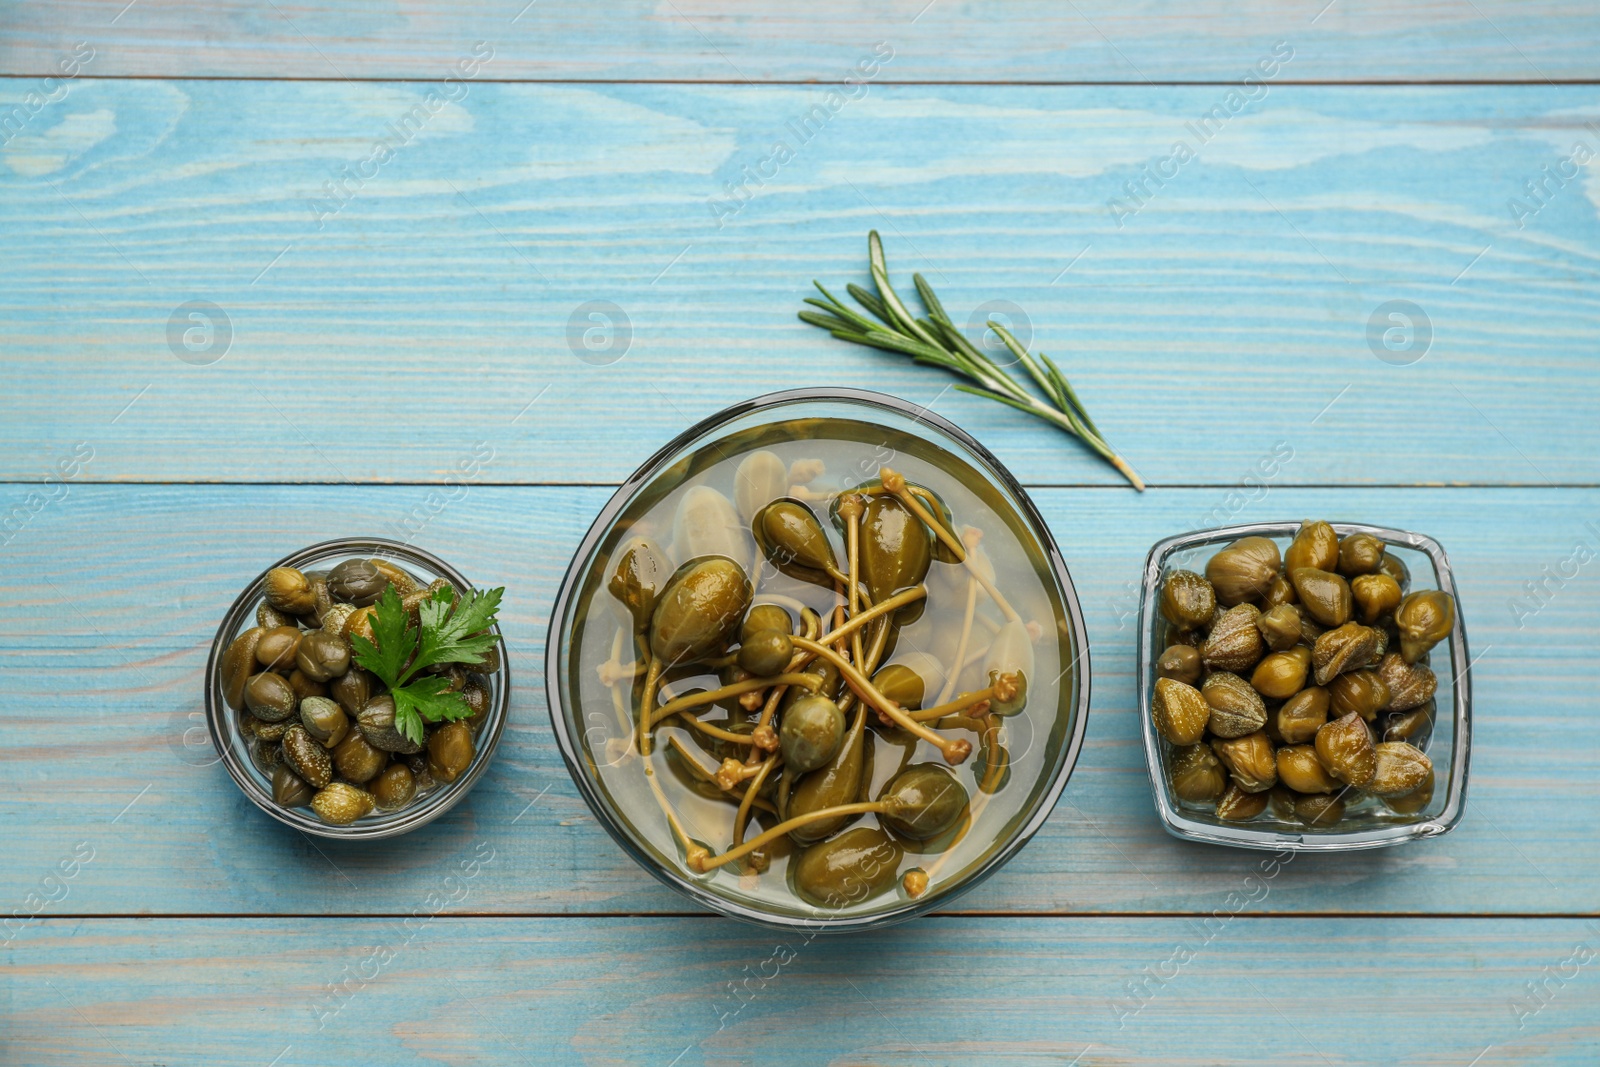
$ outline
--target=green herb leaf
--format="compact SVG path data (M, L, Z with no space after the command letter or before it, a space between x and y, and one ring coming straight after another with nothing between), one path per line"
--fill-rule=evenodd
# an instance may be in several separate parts
M471 710L459 692L446 692L450 680L436 676L412 677L428 666L451 663L478 665L500 639L488 629L493 626L504 588L481 592L472 589L457 597L448 587L437 590L419 606L420 627L414 626L394 586L387 585L375 605L371 621L375 642L355 633L350 636L354 663L374 674L389 690L395 705L395 728L415 744L424 743L424 722L454 721L470 716Z
M425 667L444 663L481 664L484 655L498 643L498 636L487 631L495 619L503 588L486 591L469 590L457 597L453 605L448 590L441 589L420 605L421 637L416 657L408 676Z
M472 711L458 692L445 692L450 680L440 677L426 677L391 691L395 706L395 727L414 744L423 744L425 735L423 722L453 721L469 716Z
M357 665L373 673L386 685L393 688L402 683L402 671L417 646L417 629L413 627L397 593L392 585L387 585L376 604L371 626L377 644L358 634L351 634L352 651Z
M907 354L916 362L940 366L976 383L978 387L957 386L958 390L992 399L1050 422L1079 439L1118 470L1140 492L1145 488L1143 480L1103 437L1056 364L1040 352L1036 360L1005 328L992 321L988 323L1016 358L1035 386L1045 395L1043 401L991 359L955 327L932 288L919 273L912 279L929 317L921 320L911 313L890 284L880 235L875 231L869 232L869 272L878 293L851 283L846 291L880 323L865 317L843 305L817 281L813 283L828 301L807 298L806 302L829 313L800 312L801 319L851 343Z

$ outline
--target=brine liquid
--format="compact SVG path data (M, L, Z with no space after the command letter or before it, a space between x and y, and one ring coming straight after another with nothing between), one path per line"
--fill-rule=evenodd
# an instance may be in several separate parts
M929 894L965 877L978 862L1013 836L1038 792L1048 787L1070 728L1075 651L1045 555L1006 495L964 461L922 440L873 424L843 419L805 419L745 430L706 445L659 476L615 522L577 589L578 612L567 654L568 690L573 729L602 791L647 851L705 888L739 903L799 915L872 913L906 901L899 874L916 867L930 873ZM603 663L633 664L638 654L629 618L605 588L620 548L633 536L649 537L666 551L674 568L686 561L673 541L674 519L683 494L706 485L734 500L735 469L757 449L773 452L801 478L821 467L797 492L815 512L845 569L844 540L828 517L828 495L875 479L884 465L938 494L950 509L958 536L966 526L981 531L980 549L993 564L996 586L1030 627L1035 665L1024 710L1001 721L1011 766L1002 786L986 796L977 789L984 758L977 733L946 731L973 741L974 755L953 770L973 798L971 828L955 844L902 841L906 854L889 889L840 909L818 909L797 895L788 881L788 866L800 850L785 839L773 845L770 868L749 874L737 860L706 874L692 874L646 775L651 773L689 835L717 854L730 848L735 804L708 797L667 742L675 735L707 771L721 762L706 736L675 717L655 726L651 754L642 760L630 740L642 687L636 677L609 686L601 680ZM927 579L928 597L920 618L902 628L884 666L915 652L927 653L948 670L956 656L967 600L969 577L965 566L933 561ZM777 603L789 609L800 631L799 604L808 605L825 618L841 599L833 590L784 576L762 558L743 514L744 531L735 551L755 584L754 604ZM936 746L885 726L868 710L868 784L863 799L876 799L887 781L909 763L944 762ZM974 623L951 696L986 687L984 654L1005 616L979 588ZM723 684L713 670L678 668L661 699ZM731 700L699 710L701 720L727 729L759 718ZM760 812L746 831L746 840L779 820ZM846 827L877 825L874 814L852 819ZM930 707L939 692L937 682L924 701Z

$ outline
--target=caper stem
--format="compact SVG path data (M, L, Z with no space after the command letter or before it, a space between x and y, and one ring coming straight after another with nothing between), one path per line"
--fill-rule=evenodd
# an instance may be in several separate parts
M877 668L882 658L889 634L890 628L890 619L885 617L878 620L879 624L875 630L867 652L867 658L863 668L863 673L869 677Z
M698 865L708 853L705 848L694 843L682 826L651 768L647 764L644 769L646 778L671 829L685 852L685 862L692 869L699 869Z
M938 697L938 703L943 703L950 699L960 676L960 669L964 662L970 641L975 613L978 586L974 577L968 574L967 593L962 627L953 661L955 669L949 671Z
M859 567L859 546L860 538L859 521L864 510L859 496L852 494L840 502L838 512L846 524L848 569L848 615L853 619L860 611ZM864 664L864 653L860 627L851 632L851 648L855 664Z
M641 756L648 756L650 752L650 729L653 721L651 713L660 679L661 667L660 661L652 655L649 662L640 709L638 723L638 748Z
M624 678L631 680L632 675L624 675L618 672L612 675L612 679L603 681L613 696L614 709L617 716L620 734L628 736L631 740L632 730L617 683ZM613 641L611 662L615 663L619 660L627 635L623 627L618 627Z
M735 790L724 790L716 781L715 774L706 768L699 761L676 736L667 735L667 744L677 752L690 771L698 780L715 786L725 794L725 799L742 801L745 795ZM776 808L770 803L758 797L752 801L754 807L776 814Z
M703 873L739 858L788 833L793 830L817 821L839 817L880 812L886 809L885 802L858 802L819 809L795 816L716 856L691 857L688 863L691 870Z
M754 744L753 735L736 733L721 728L701 720L689 711L681 711L676 713L677 717L683 720L685 724L711 737L730 743L749 745Z
M925 585L919 585L902 591L881 601L863 610L838 627L816 638L819 643L833 645L843 636L873 620L927 596L927 589ZM815 655L807 655L795 658L801 662L809 662ZM791 661L790 669L794 669L796 661Z
M717 702L722 699L760 690L775 685L798 685L814 692L818 684L815 675L800 673L783 673L765 678L751 678L716 688L678 697L654 709L649 715L648 725L653 725L665 718L691 708Z
M980 793L987 795L994 791L1002 774L1009 762L1009 755L1000 740L1001 728L998 717L991 712L983 716L984 731L983 738L988 747L984 774L979 786Z
M838 667L842 675L861 698L885 714L898 725L924 740L938 747L948 763L956 765L965 760L971 751L972 745L964 739L946 739L910 717L899 705L879 691L857 668L840 655L824 645L801 638L795 638L796 645L830 659Z
M1014 693L1016 684L1014 678L1008 675L1001 677L997 684L964 694L950 702L908 713L910 717L920 722L932 721L995 699L1001 695L998 691L1002 689Z
M736 813L733 830L732 845L737 846L742 842L752 806L758 792L777 762L778 757L774 755L765 760L746 786L745 794Z
M1020 616L988 578L976 568L969 553L952 532L946 529L943 524L910 493L903 476L889 468L885 467L880 469L880 477L886 487L924 522L967 568L1010 621L1020 620Z
M772 719L775 715L781 699L787 691L787 685L775 685L772 689L752 736L760 736L764 730L770 732ZM807 608L801 614L804 636L815 639L821 628L821 618L813 611ZM747 760L754 762L760 758L761 747L755 744L747 756Z

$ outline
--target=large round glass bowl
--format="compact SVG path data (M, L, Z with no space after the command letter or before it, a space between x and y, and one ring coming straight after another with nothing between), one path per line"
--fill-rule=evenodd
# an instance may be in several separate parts
M627 853L658 879L707 908L738 919L783 927L828 930L882 927L948 903L1002 866L1043 825L1072 771L1084 736L1089 699L1089 665L1084 624L1071 580L1048 529L1022 488L987 450L950 422L895 397L846 388L773 393L738 404L690 428L645 462L611 497L579 545L554 603L546 655L546 681L554 733L573 780L598 819ZM631 726L642 687L635 685L633 624L607 587L622 546L635 536L658 538L674 558L672 515L681 496L703 485L727 490L741 458L765 450L776 454L819 516L841 556L843 542L827 519L828 494L874 479L885 465L942 495L958 529L981 530L1002 587L1033 635L1034 670L1024 711L1003 720L1011 768L1003 786L986 794L972 788L971 829L940 852L908 841L892 882L839 908L816 908L792 891L791 874L797 855L780 839L769 867L757 875L736 863L693 874L665 811L672 809L689 837L718 853L730 847L734 806L697 785L684 760L686 752L710 770L717 765L693 725L664 719L662 735L677 729L678 746L659 734L641 759ZM968 577L961 564L934 562L927 578L929 593L922 616L902 626L890 663L950 637L936 628L961 620ZM877 797L886 778L910 762L942 762L932 744L903 734L905 746L875 736L868 797ZM785 578L762 559L750 540L747 567L757 574L755 603L783 600ZM979 651L969 649L958 691L984 686ZM915 867L930 875L926 890L913 897L901 877ZM677 682L675 692L716 687L716 674ZM732 728L741 710L731 704L704 714ZM983 749L954 772L973 787ZM993 620L973 628L973 649L997 630Z
M245 587L220 624L207 667L205 682L206 713L212 741L234 781L251 801L277 820L309 834L338 839L371 840L404 834L437 818L463 799L487 768L506 722L511 689L504 639L499 642L500 669L482 676L490 694L489 710L475 737L476 754L467 769L454 783L442 783L406 807L394 812L376 812L341 827L324 823L308 808L284 808L273 799L270 779L259 770L250 755L250 741L240 730L240 715L227 706L221 685L221 660L224 652L237 635L255 624L255 611L263 596L266 569ZM312 545L271 565L310 571L326 570L350 558L380 558L394 563L424 584L443 577L458 589L473 588L466 578L437 556L399 542L378 538L345 538Z

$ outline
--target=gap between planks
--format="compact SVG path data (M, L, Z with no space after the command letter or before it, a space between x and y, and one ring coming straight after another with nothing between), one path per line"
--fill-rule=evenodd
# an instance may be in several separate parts
M1204 80L1021 80L875 79L873 85L923 87L1034 87L1043 88L1110 87L1142 88L1235 86L1239 79ZM473 79L474 84L587 85L694 85L758 88L765 86L834 86L843 82L819 79L657 78L593 78L479 77ZM1600 86L1600 78L1555 78L1535 77L1522 79L1372 79L1341 80L1319 79L1274 79L1272 85L1343 88L1390 87ZM323 82L413 84L437 84L438 77L363 75L348 78L339 75L279 77L260 75L188 75L142 74L100 75L81 73L75 81L173 81L265 83L288 82ZM58 76L54 70L39 72L0 72L0 79L32 80Z
M373 480L351 481L327 480L198 480L194 479L114 480L73 479L74 486L155 487L165 486L374 488L379 487L437 487L459 484L440 480ZM1296 482L1276 482L1274 488L1302 490L1412 490L1416 489L1491 490L1600 490L1600 482L1556 482L1544 481L1479 483L1417 481L1388 483L1343 482L1337 483ZM474 481L470 484L481 488L618 489L621 482L559 481ZM1027 490L1076 489L1127 493L1130 487L1124 483L1038 482L1019 482ZM1168 483L1146 482L1147 490L1234 490L1242 488L1239 483ZM47 484L42 479L0 479L0 486L33 486Z
M1284 913L1260 911L1240 911L1234 917L1294 920L1358 920L1381 919L1453 920L1600 920L1600 912L1515 912L1511 913L1374 911L1317 911ZM374 912L370 913L220 912L216 913L65 913L48 915L48 921L126 921L277 919L378 920L407 918L410 913ZM486 912L453 911L437 913L436 920L563 920L584 921L596 919L675 919L720 920L726 917L711 912L699 911ZM1210 915L1211 911L1065 911L1055 910L1032 912L965 910L958 909L918 916L925 919L1011 919L1018 920L1059 919L1121 920L1138 919L1188 919Z

